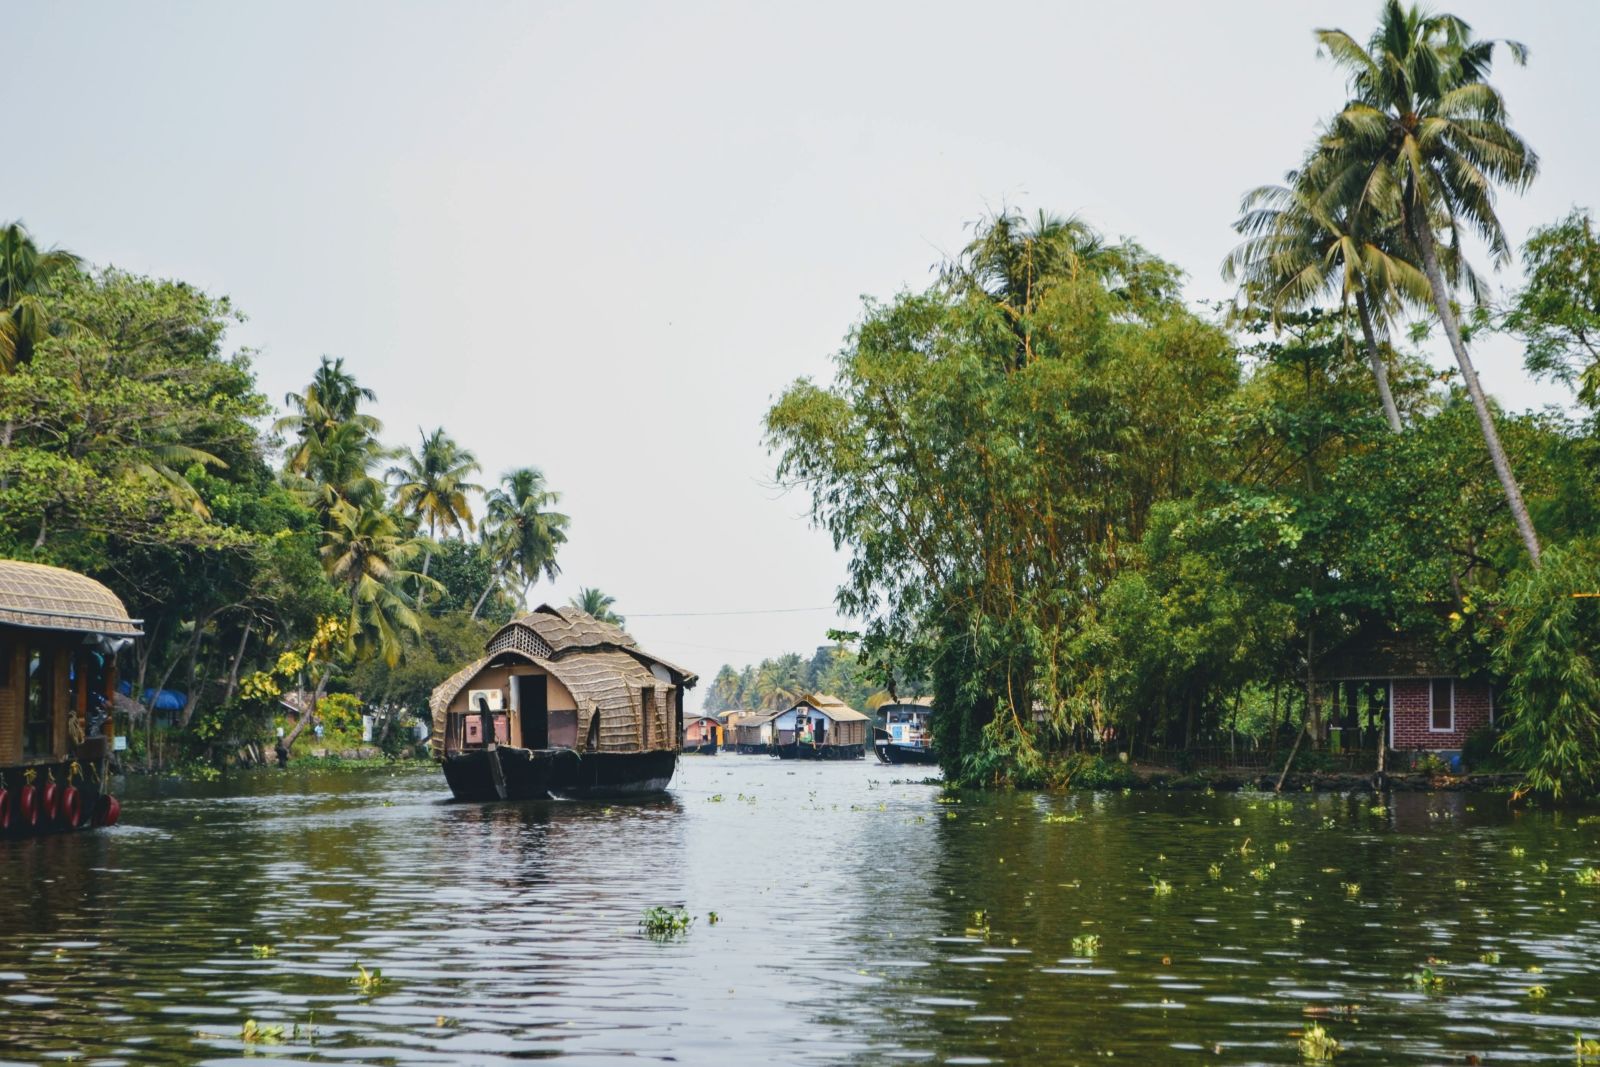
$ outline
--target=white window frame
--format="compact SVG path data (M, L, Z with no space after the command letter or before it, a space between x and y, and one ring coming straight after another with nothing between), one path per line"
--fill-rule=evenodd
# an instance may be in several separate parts
M1431 676L1428 680L1429 688L1429 725L1428 729L1430 733L1445 734L1455 732L1455 711L1454 707L1456 686L1454 677L1448 678L1450 686L1450 725L1446 728L1439 728L1434 725L1434 705L1435 683L1441 679Z

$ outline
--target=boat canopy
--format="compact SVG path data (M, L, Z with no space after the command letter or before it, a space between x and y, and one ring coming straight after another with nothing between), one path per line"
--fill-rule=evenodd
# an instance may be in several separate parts
M131 619L119 598L101 583L78 573L60 568L14 560L0 560L0 624L37 629L84 633L112 637L137 637L143 635L138 620Z

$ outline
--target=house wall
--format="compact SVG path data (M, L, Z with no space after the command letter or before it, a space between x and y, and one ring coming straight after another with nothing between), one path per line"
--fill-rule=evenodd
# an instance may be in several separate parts
M1391 747L1398 750L1460 750L1470 734L1489 725L1492 720L1492 694L1487 683L1462 679L1454 679L1454 727L1446 732L1431 729L1431 678L1407 678L1391 680Z
M19 761L22 745L22 727L23 643L16 639L16 631L0 628L0 684L0 726L0 765L14 764Z

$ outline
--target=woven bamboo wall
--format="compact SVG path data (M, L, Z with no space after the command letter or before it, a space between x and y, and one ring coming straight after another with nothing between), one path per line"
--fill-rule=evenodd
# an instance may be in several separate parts
M14 639L14 631L0 632L0 655L6 658L5 669L0 669L0 675L7 683L0 686L0 765L10 765L19 762L22 744L22 689L24 683L23 645Z

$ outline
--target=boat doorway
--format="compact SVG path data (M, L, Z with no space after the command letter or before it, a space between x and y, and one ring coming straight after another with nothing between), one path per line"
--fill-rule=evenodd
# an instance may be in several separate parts
M532 750L549 748L549 723L548 690L545 675L523 675L514 677L518 690L522 747Z

